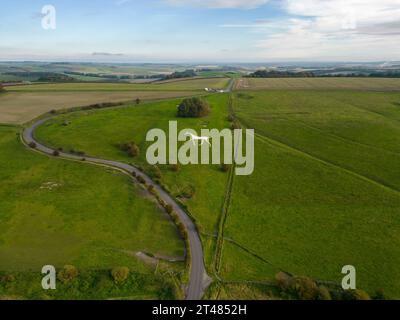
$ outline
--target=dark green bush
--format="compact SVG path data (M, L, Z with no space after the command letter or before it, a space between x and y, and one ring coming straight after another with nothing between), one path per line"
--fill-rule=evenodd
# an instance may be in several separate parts
M230 164L221 164L220 169L222 172L228 172L230 170L231 166Z
M179 164L174 164L170 165L170 167L171 171L176 172L177 172L181 169L180 168Z
M130 272L129 268L125 267L115 267L117 268L113 268L111 272L112 278L113 278L115 282L120 283L124 282L128 277Z
M65 283L69 282L73 280L77 277L79 273L77 268L75 266L71 265L65 265L63 269L62 270L58 272L58 279L64 283Z
M233 123L232 121L231 129L233 130L237 129L241 129L241 126L239 122L238 121L234 121Z
M159 167L155 165L154 165L152 166L151 166L148 173L149 173L150 177L155 178L153 179L158 179L158 180L162 178L162 173Z
M369 300L371 299L367 292L357 289L355 290L345 290L343 297L344 300Z
M317 299L319 292L318 287L314 280L310 279L311 278L300 276L302 277L294 277L291 285L291 289L296 293L298 298L302 300L313 300Z
M166 204L164 207L167 213L170 214L173 212L173 206L169 204Z
M121 150L125 152L131 157L135 157L139 155L140 151L139 147L137 146L135 142L130 142L128 143L124 143L119 145L120 150Z
M35 142L30 142L29 145L29 147L35 149L37 146Z
M136 177L139 182L139 183L144 184L146 183L145 179L141 176L139 175Z
M181 198L192 199L195 194L195 187L191 185L187 185L189 186L184 187L182 191L179 196Z
M183 100L181 104L178 107L178 117L189 118L197 118L207 116L210 112L211 110L209 104L204 100L198 97L191 97L193 98L188 98Z
M324 286L320 286L318 289L318 300L332 300L331 294L330 293L328 289Z

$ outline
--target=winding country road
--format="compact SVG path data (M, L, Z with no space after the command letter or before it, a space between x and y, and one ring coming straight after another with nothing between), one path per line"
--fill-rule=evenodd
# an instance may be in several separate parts
M192 220L183 209L179 206L175 200L148 176L137 168L133 166L120 162L85 156L86 162L118 169L123 171L131 176L133 172L143 177L147 185L152 185L158 193L161 199L172 205L180 220L187 229L191 260L190 277L186 293L186 300L200 300L205 290L211 282L211 278L207 274L205 269L203 249L199 234ZM53 118L52 116L39 120L24 130L22 135L23 141L27 146L31 143L36 143L35 150L48 155L53 155L54 150L42 144L35 140L34 133L36 128ZM82 161L82 157L68 153L60 152L59 157L65 159L76 161Z
M148 186L152 185L159 195L162 200L172 205L180 220L187 230L191 261L189 270L190 274L189 283L186 292L186 300L200 300L212 280L207 274L204 262L204 255L202 245L198 231L194 223L188 215L179 205L162 187L157 184L146 174L134 166L121 162L85 156L85 162L110 167L121 170L131 176L133 172L143 177ZM34 134L36 128L42 125L56 116L49 116L35 122L23 131L22 138L27 147L31 143L35 143L35 150L48 155L53 156L54 150L36 141ZM59 152L59 157L65 159L76 161L82 161L82 156L79 156L64 152ZM231 79L227 87L223 92L228 93L232 92L236 80Z

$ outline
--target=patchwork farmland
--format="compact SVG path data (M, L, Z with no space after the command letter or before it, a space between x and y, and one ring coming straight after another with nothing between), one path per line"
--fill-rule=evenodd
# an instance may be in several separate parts
M186 210L197 226L203 247L205 268L214 281L205 293L207 299L282 299L274 283L276 274L280 272L312 278L319 283L339 284L342 278L341 267L350 264L358 268L358 286L372 296L382 288L388 297L400 297L400 283L393 281L393 277L400 277L396 267L400 262L399 242L400 178L397 168L400 151L399 103L400 93L370 79L357 87L356 82L341 90L338 78L335 90L321 87L261 88L244 90L239 79L233 92L208 95L204 97L211 107L211 114L203 118L177 118L176 107L183 99L173 96L204 94L196 80L182 81L186 86L184 91L138 91L133 94L149 94L145 100L157 97L155 101L144 101L138 105L133 103L109 109L76 111L57 115L36 129L35 136L39 142L54 149L78 151L86 157L95 157L134 165L154 179ZM17 126L2 126L2 165L9 168L3 172L3 198L20 190L24 205L7 201L3 203L2 228L0 251L2 271L17 274L25 279L28 284L34 281L29 272L49 258L61 265L73 262L92 281L96 282L96 274L89 270L96 265L100 272L117 265L127 265L133 272L133 277L145 277L149 290L135 298L178 298L183 296L181 285L187 283L187 271L183 263L163 261L161 269L148 262L155 256L180 257L184 256L184 244L174 226L156 204L126 177L115 171L43 156L26 150L16 135L21 129ZM170 120L178 121L178 129L231 128L233 124L255 129L255 172L250 176L234 176L232 168L223 171L219 165L192 165L175 168L168 165L150 166L146 160L146 131L155 128L167 130ZM36 85L38 92L26 92L22 94L67 95L76 87L64 85ZM37 216L21 219L33 206L54 222L52 226L40 224ZM133 141L141 152L133 158L120 148L121 144ZM25 286L2 289L1 295L22 295ZM42 252L40 248L46 238L54 242L54 250ZM21 235L40 234L32 245ZM156 286L157 278L166 272L172 276ZM95 203L92 194L99 194L107 204ZM113 287L114 296L128 296L125 291ZM67 254L58 255L56 248L62 242ZM37 254L35 259L22 255L28 249ZM98 94L108 94L105 85L101 84ZM68 212L74 212L73 221L63 216ZM22 113L27 121L38 115ZM146 259L138 258L137 252L145 252ZM108 208L111 203L114 209L111 217ZM126 94L124 85L117 94ZM11 162L11 157L18 157L18 162ZM40 297L35 290L30 297ZM86 294L78 290L72 295ZM67 230L77 230L67 236ZM84 88L75 95L86 93ZM106 293L100 290L98 297Z

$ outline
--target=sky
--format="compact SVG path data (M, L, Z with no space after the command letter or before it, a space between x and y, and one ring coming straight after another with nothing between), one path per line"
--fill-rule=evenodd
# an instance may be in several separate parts
M223 62L346 61L400 61L400 0L89 0L28 0L2 0L0 15L0 60L42 60L124 62ZM43 28L42 21L49 22L52 17L41 10L48 4L55 8L55 29Z

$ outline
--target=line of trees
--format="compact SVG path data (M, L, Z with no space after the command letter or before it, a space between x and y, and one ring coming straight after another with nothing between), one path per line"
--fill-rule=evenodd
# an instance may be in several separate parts
M76 79L67 75L62 73L46 72L6 72L5 75L15 76L17 77L31 79L32 81L47 82L72 82L76 81Z
M286 71L264 70L259 70L255 72L248 75L247 77L256 78L293 78L300 77L298 78L311 77L315 77L315 74L311 72L292 72Z
M191 70L187 70L180 72L175 72L169 75L164 76L163 79L166 80L174 79L187 78L193 77L197 76L197 74L194 70L190 69Z
M324 73L306 72L305 71L301 72L277 71L275 70L259 70L245 76L251 78L301 78L324 77L356 77L387 78L400 78L400 71L395 70L395 71L376 72L366 73L332 73L328 74Z

